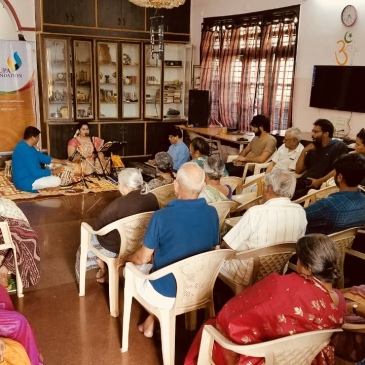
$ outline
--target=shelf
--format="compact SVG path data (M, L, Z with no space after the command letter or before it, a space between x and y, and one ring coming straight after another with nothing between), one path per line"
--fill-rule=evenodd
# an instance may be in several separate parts
M66 101L49 101L49 104L63 104L63 105L68 103L67 99Z

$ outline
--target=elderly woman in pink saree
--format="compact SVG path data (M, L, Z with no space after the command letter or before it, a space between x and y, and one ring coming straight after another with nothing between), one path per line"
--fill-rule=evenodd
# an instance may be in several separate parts
M341 293L331 287L340 276L340 270L338 264L338 253L335 245L331 239L324 235L315 234L302 237L297 243L298 272L287 275L271 274L254 285L248 288L230 300L226 304L214 319L210 319L206 324L212 324L225 336L235 343L244 345L267 341L297 333L325 329L337 328L341 327L345 313L345 301ZM216 364L225 365L255 365L264 364L264 359L239 355L224 349L215 343L213 349L213 359ZM199 351L202 328L194 340L185 360L185 365L191 365L196 364ZM327 345L311 364L322 365L333 364L334 358L333 348Z
M25 317L16 311L6 290L0 284L0 337L9 338L18 342L23 346L26 351L30 361L31 365L43 365L43 360L38 349L33 331Z

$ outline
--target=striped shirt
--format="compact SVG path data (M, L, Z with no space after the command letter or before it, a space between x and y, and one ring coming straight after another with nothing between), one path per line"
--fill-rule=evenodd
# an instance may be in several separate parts
M281 197L271 199L263 204L252 207L246 212L242 218L224 237L224 241L233 249L238 252L271 245L282 242L292 241L296 241L305 234L307 223L306 215L303 207L298 204L291 202L289 198ZM225 262L222 269L222 274L239 283L247 285L251 276L252 270L252 262L245 260L231 260Z

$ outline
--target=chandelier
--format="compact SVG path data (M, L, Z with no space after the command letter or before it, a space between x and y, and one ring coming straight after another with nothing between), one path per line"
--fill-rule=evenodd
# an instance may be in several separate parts
M184 4L186 0L128 0L138 6L144 7L159 8L165 8L170 9Z

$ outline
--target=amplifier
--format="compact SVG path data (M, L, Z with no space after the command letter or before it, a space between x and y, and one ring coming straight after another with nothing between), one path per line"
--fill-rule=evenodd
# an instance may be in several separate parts
M165 60L165 62L164 60L165 66L175 66L182 67L182 61L169 60Z

